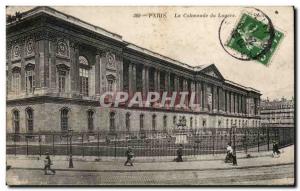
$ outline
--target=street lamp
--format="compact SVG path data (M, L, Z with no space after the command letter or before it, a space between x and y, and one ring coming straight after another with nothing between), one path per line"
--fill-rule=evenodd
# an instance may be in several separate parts
M236 126L235 124L232 128L233 136L233 165L235 165L236 167L237 163L236 148Z
M73 168L74 166L73 167L72 153L72 134L73 130L72 129L68 129L68 136L66 136L70 138L69 144L70 144L69 160L69 168Z

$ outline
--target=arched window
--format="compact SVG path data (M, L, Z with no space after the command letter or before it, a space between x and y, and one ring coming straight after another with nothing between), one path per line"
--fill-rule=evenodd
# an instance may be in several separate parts
M25 79L26 93L33 93L35 84L34 69L34 65L32 64L27 64L25 68Z
M31 108L27 108L29 109L26 109L26 117L27 125L26 123L27 127L27 132L32 133L33 131L33 110Z
M176 126L177 121L177 117L175 116L173 116L173 125Z
M165 114L163 117L163 131L167 131L167 117Z
M130 113L126 113L126 119L125 124L126 122L125 126L126 124L126 129L129 133L130 129Z
M206 119L203 119L203 127L206 127Z
M88 84L89 78L89 64L87 59L83 56L79 56L79 63L80 67L79 71L80 89L80 93L84 95L84 96L88 96L89 94L89 82Z
M115 113L114 112L110 112L110 124L109 128L110 132L115 132L116 128L115 130Z
M154 113L152 116L152 131L155 131L156 129L156 116Z
M90 110L89 109L87 113L88 117L88 131L92 132L94 129L94 111Z
M20 132L19 119L19 111L18 110L14 110L13 113L13 125L14 131L15 133L19 133Z
M67 108L63 108L62 110L61 108L61 130L63 131L67 131L68 129L68 116L69 110Z
M221 128L222 122L221 120L218 120L218 128Z
M190 117L190 128L193 128L193 117Z
M16 67L14 69L13 67L12 74L12 91L14 91L17 96L20 93L21 81L20 82L21 77L20 72L20 68Z
M141 114L140 117L140 131L143 132L144 130L144 114Z

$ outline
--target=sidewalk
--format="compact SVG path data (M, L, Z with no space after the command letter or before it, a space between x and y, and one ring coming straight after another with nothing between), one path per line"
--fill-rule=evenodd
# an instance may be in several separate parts
M136 160L133 167L123 165L126 159L125 157L112 160L114 158L102 158L100 162L95 161L95 157L87 157L83 160L78 160L81 158L74 158L73 163L75 168L68 168L69 162L66 156L58 156L52 157L53 164L52 168L58 171L79 171L102 172L126 172L143 171L147 172L160 171L194 171L215 170L239 168L252 168L266 166L274 166L292 164L294 163L294 145L281 149L282 155L278 158L272 158L271 153L273 151L255 153L251 153L252 158L246 158L244 153L239 153L237 162L239 166L232 166L232 164L226 164L223 160L226 155L221 155L213 156L211 155L195 157L186 157L183 163L172 162L172 158L163 158L163 160L155 160L155 162L139 159ZM44 164L43 160L44 156L40 159L39 157L33 157L21 156L7 155L7 165L10 165L12 169L42 170Z

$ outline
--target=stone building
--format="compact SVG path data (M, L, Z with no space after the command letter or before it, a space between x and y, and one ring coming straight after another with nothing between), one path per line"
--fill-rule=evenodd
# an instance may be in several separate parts
M280 100L274 100L270 101L267 99L262 101L261 104L261 120L262 126L279 127L294 127L294 100L293 98L289 100L283 98Z
M24 13L19 13L15 16L7 16L7 132L58 132L70 129L74 131L96 131L100 130L121 131L166 130L174 129L180 118L184 117L188 128L220 127L229 128L233 125L239 127L251 127L259 126L260 120L259 114L260 92L254 89L237 84L225 79L214 64L202 65L194 67L153 52L123 40L121 36L48 7L37 7ZM132 96L134 92L163 91L192 91L196 92L196 102L200 104L200 111L194 111L187 109L163 108L137 108L119 107L105 108L100 106L98 97L107 91L127 91Z

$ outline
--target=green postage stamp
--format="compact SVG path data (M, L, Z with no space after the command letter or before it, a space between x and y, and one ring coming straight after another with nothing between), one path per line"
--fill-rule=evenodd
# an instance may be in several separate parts
M225 45L252 60L256 60L265 65L267 65L283 37L283 33L273 28L272 24L266 24L261 21L259 21L248 14L244 13L238 23L237 26L232 33L229 39Z

